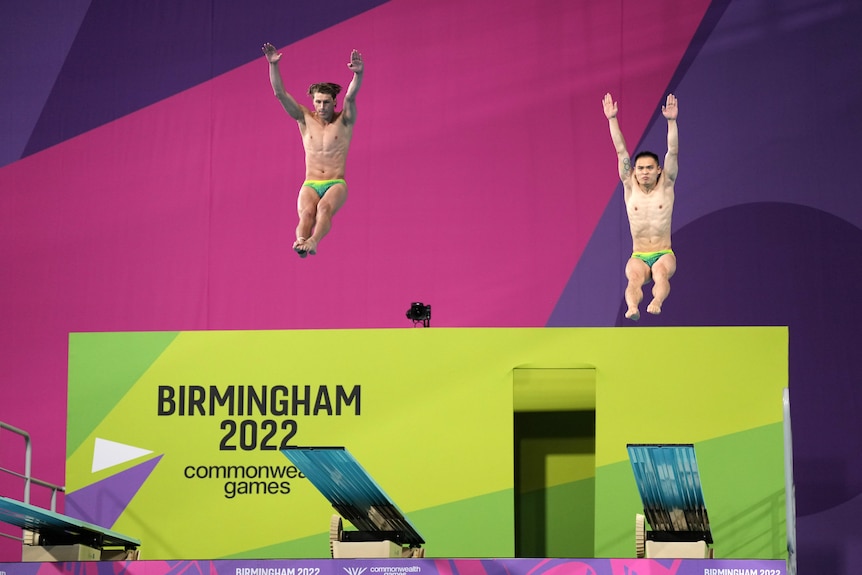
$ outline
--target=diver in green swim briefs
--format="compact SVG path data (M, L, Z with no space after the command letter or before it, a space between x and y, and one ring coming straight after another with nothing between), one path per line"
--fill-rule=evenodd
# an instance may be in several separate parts
M317 194L319 198L323 198L324 194L333 186L337 184L344 185L346 188L346 183L344 179L333 179L331 180L307 180L303 182L302 186L312 188Z
M673 250L667 249L669 250L662 250L654 252L633 252L631 256L632 258L636 258L644 262L651 268L663 255L668 254L673 254Z
M275 95L287 113L297 122L305 151L306 174L297 199L297 209L299 217L293 249L300 257L316 254L320 240L330 231L332 219L347 199L347 185L344 179L346 160L356 119L356 97L362 82L364 65L361 54L353 49L348 66L354 75L345 93L342 112L335 112L336 98L342 87L331 83L312 84L308 91L313 101L313 110L299 103L285 90L278 66L282 56L272 44L266 43L262 49L269 64L269 77Z
M617 118L618 106L609 93L603 97L603 109L608 120L611 137L617 153L619 175L623 184L624 198L633 244L633 252L626 265L625 271L628 282L625 292L627 310L624 317L636 321L640 318L639 305L643 298L643 286L652 280L654 284L652 291L653 298L646 309L649 314L660 314L663 304L670 292L670 280L676 270L676 257L671 248L671 224L675 195L674 187L678 172L678 102L673 94L668 95L661 112L667 121L667 150L662 168L659 164L659 159L656 153L645 151L636 154L633 166Z

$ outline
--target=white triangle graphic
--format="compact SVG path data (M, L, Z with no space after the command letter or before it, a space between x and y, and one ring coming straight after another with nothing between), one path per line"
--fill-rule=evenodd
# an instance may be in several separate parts
M146 455L152 453L152 451L99 438L96 438L94 447L92 467L91 472L96 472Z

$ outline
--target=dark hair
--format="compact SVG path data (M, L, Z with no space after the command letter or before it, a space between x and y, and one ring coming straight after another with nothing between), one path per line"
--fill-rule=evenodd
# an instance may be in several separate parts
M311 85L308 90L308 95L312 96L316 93L321 93L330 95L334 100L343 88L340 85L332 83L325 83L316 83Z
M659 158L657 154L653 152L649 151L640 151L634 158L632 165L636 164L637 160L643 157L648 157L654 159L656 163L656 166L660 166Z

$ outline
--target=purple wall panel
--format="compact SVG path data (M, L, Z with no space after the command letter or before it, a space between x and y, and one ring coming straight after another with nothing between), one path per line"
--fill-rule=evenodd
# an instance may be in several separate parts
M59 55L42 53L38 38L15 30L14 38L51 62L59 61L64 65L53 81L53 87L24 152L25 156L34 153L224 73L257 57L263 42L268 41L280 46L295 42L382 3L387 0L328 0L325 11L313 3L289 2L261 2L239 3L228 0L201 0L179 3L167 1L125 4L106 0L92 0L73 44L65 59L53 60ZM29 14L26 20L52 23L63 20L46 12L37 15ZM40 62L33 70L34 75L42 72Z
M845 521L858 508L862 487L862 468L854 454L860 452L859 377L853 354L862 344L854 289L862 282L862 209L856 172L858 134L862 133L862 71L861 6L849 1L799 1L780 3L731 1L702 45L690 47L697 55L668 89L680 96L680 171L674 219L674 247L679 264L671 295L659 317L643 316L638 325L623 319L624 263L630 248L620 190L609 205L548 324L640 327L654 325L788 325L790 334L789 373L793 413L799 562L802 571L849 573L853 567L845 551L862 545L858 529ZM665 122L657 117L638 147L665 151Z
M0 167L20 158L65 61L83 19L90 4L90 0L47 0L36 2L25 0L8 0L0 3L0 73L5 89L0 90L0 147Z

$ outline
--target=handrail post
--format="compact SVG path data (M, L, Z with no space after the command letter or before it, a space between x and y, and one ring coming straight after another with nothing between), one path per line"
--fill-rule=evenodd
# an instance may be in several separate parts
M23 430L0 421L0 429L5 429L24 438L25 444L25 461L24 482L25 480L23 502L29 504L30 500L31 475L32 455L32 448L30 434Z
M23 475L15 471L0 467L0 472L8 473L24 480L24 485L23 502L30 505L30 499L31 489L34 484L38 486L45 487L51 490L51 511L56 511L57 497L57 493L66 491L64 487L32 477L32 441L29 433L6 423L0 421L0 430L7 430L22 437L25 442L25 469Z

